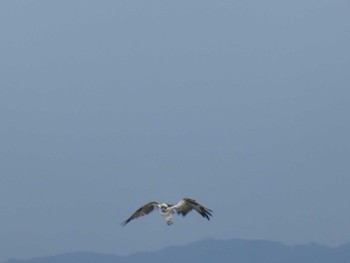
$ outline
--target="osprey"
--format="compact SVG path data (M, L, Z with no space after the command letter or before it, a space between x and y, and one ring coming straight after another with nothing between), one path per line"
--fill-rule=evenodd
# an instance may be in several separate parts
M173 215L175 211L183 216L184 216L189 212L194 209L203 217L209 220L212 215L212 210L206 208L194 200L189 198L184 198L175 205L170 204L166 203L160 203L152 201L142 206L133 213L129 218L122 222L122 226L124 226L132 220L148 214L154 210L154 208L158 208L160 214L166 221L168 225L173 224Z

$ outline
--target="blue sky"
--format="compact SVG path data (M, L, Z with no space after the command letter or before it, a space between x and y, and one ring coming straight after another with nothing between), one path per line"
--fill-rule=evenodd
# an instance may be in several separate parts
M33 1L6 1L0 1L0 108L1 128L0 203L1 215L0 236L0 259L33 257L75 251L90 251L119 254L158 249L170 245L183 244L209 237L218 239L237 238L277 240L289 244L313 242L330 245L350 242L349 177L350 135L349 111L350 61L349 2L344 0L262 1ZM214 211L214 218L210 223L193 213L184 218L175 218L175 224L169 228L156 213L121 228L120 223L142 204L151 200L175 203L183 197L193 197Z

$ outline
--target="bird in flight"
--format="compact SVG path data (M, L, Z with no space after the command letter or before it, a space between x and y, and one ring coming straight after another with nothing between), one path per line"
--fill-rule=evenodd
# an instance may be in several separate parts
M169 225L173 224L173 215L175 212L184 216L192 210L197 211L200 215L210 221L210 216L212 216L212 210L206 208L193 199L188 198L184 198L175 205L166 203L160 203L152 201L147 203L139 208L127 219L121 223L123 227L132 220L148 214L155 210L153 208L158 208L160 214L166 222Z

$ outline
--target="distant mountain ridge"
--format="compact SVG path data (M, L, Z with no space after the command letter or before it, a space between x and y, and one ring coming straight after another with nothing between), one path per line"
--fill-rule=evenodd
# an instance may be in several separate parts
M171 263L188 262L199 262L203 263L222 262L257 263L350 263L350 243L336 247L329 247L316 244L289 246L283 244L279 242L260 240L252 240L233 239L229 240L205 240L181 246L172 246L158 251L150 252L140 252L127 256L110 255L88 252L79 252L21 260L12 259L2 263L110 263L163 262Z

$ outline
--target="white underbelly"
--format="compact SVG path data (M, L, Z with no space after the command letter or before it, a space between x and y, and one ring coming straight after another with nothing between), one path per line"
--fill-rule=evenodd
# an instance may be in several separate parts
M173 213L173 211L168 211L166 212L160 212L160 214L165 221L172 223Z

